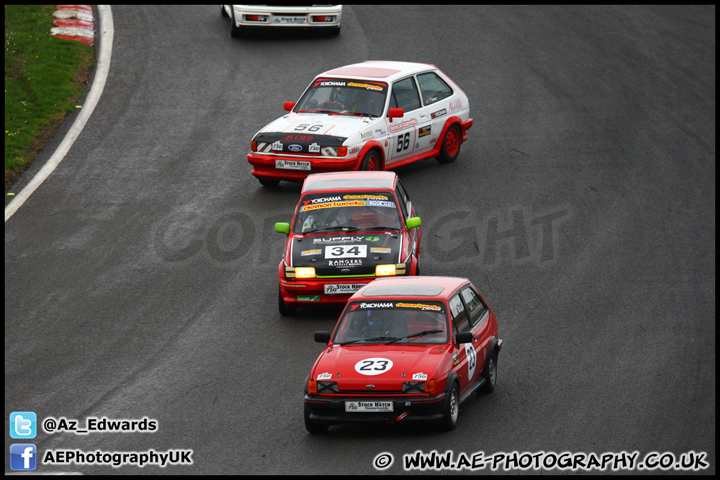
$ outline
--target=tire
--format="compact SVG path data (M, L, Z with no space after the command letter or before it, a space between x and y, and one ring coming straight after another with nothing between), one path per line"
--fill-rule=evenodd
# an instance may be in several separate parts
M487 361L485 368L482 373L482 377L485 379L485 383L483 385L480 389L481 392L486 393L492 393L495 388L497 380L497 352L492 352Z
M305 403L304 410L304 418L305 426L308 432L312 434L320 434L328 432L328 425L310 419L310 408Z
M368 152L363 159L361 165L360 170L365 171L380 171L380 158L376 150L373 149Z
M227 18L228 16L228 15L224 8L224 5L221 5L220 7L221 12L221 16Z
M282 297L282 293L280 289L278 289L279 294L278 295L278 305L279 313L283 316L293 316L296 312L296 307L288 307L284 302Z
M453 430L456 426L459 414L459 400L458 385L454 381L449 396L443 409L443 418L441 421L441 428L444 430Z
M340 34L341 28L342 27L333 27L328 30L329 35L332 36L337 36Z
M231 21L231 37L234 38L243 38L244 29L245 28L236 26L235 18L234 13L234 9L232 10Z
M258 177L258 181L264 186L269 187L274 187L278 185L280 181L280 180L271 179L259 178Z
M457 158L460 152L461 140L460 131L458 126L454 124L447 129L445 136L443 139L440 151L440 155L435 159L441 163L451 163Z

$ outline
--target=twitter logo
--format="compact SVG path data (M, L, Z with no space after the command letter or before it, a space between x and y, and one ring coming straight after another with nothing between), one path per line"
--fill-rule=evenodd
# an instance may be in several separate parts
M37 418L35 412L12 412L10 415L10 437L16 439L32 439L36 437L37 431Z

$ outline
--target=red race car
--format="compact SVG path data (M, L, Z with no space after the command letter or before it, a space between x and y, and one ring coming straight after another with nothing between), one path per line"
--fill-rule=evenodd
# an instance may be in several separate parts
M480 293L467 279L451 277L427 277L418 276L377 279L354 294L349 300L333 332L315 332L315 341L327 344L313 366L307 381L304 400L304 416L307 430L312 433L324 433L330 425L367 422L431 421L446 429L453 429L457 422L460 403L468 399L473 391L493 392L497 379L497 359L504 342L498 338L498 327L494 313Z
M288 235L283 257L279 265L279 310L282 315L292 315L298 306L308 306L321 303L345 303L351 294L378 277L401 275L417 275L421 233L420 228L421 222L404 187L395 172L337 172L309 175L305 181L292 223L277 223L274 230Z
M253 136L248 161L253 167L252 173L263 185L272 186L283 180L301 183L308 174L335 171L364 170L386 170L427 158L435 158L442 163L449 163L456 159L472 125L468 98L459 86L433 64L386 61L367 61L334 69L320 74L309 85L297 103L285 102L287 113L264 127Z

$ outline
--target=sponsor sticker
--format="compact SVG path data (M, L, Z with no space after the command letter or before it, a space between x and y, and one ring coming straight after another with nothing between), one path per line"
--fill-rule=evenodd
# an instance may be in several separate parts
M429 135L431 132L431 126L427 125L429 126L420 127L418 136L421 137Z
M392 208L396 207L394 202L384 201L372 200L368 200L367 203L368 206L391 207Z
M417 303L411 303L399 302L395 304L396 307L407 308L418 308L422 310L438 311L439 312L442 310L440 306L427 304Z
M372 246L370 250L372 254L373 253L380 253L387 254L391 253L391 249L389 248L373 247Z
M452 101L449 104L450 111L454 111L459 109L462 107L462 103L460 99Z
M342 244L362 242L363 238L362 236L334 236L336 237L331 237L313 238L313 244L319 244L324 245L333 244Z
M447 114L447 110L446 109L442 109L435 112L431 113L431 118L434 118L442 116Z
M357 291L365 285L363 284L325 284L324 287L324 294L348 294L353 293Z
M318 381L323 380L327 380L332 378L332 374L328 372L326 372L318 375L317 378Z
M317 302L320 300L319 295L312 296L306 295L298 295L297 297L297 301Z
M320 151L320 146L316 143L312 143L308 148L309 153L319 153Z
M275 151L282 151L283 149L283 145L281 142L277 141L275 141L272 145L272 149Z
M306 256L317 255L321 254L322 250L320 249L315 249L311 250L302 251L300 256Z
M420 372L413 374L412 379L412 380L416 380L423 381L427 380L428 375L424 373Z
M360 134L362 140L366 140L370 138L374 138L373 132L371 131Z

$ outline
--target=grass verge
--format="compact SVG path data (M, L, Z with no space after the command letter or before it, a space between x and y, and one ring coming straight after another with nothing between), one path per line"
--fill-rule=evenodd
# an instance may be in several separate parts
M77 100L84 91L90 78L95 61L94 48L77 41L55 38L50 33L53 23L53 13L56 9L56 5L5 5L5 189L6 193L37 156L69 112L73 111Z

